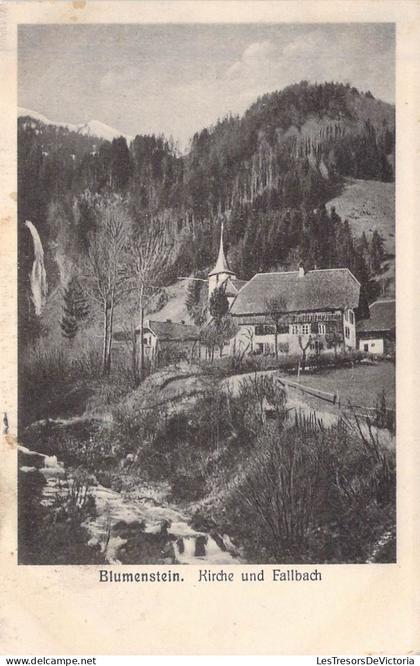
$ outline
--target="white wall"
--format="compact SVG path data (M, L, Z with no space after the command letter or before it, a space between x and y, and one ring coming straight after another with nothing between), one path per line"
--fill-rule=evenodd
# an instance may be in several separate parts
M255 335L255 324L241 325L235 339L231 341L231 353L233 353L233 349L240 351L248 347L247 353L258 351L258 345L268 345L268 347L264 347L262 353L266 353L270 351L274 354L275 348L275 338L274 334L262 335ZM292 334L292 325L290 325L288 333L278 335L278 345L288 344L288 355L301 355L302 351L299 341L299 337L301 337L302 346L306 347L310 336L312 340L318 339L323 345L323 349L321 353L330 353L334 351L328 347L324 334L318 334L315 338L315 334ZM356 349L356 334L355 317L353 312L353 323L349 314L347 314L347 320L343 319L343 337L345 334L346 325L348 329L348 337L344 338L345 348ZM308 357L316 352L311 350L309 345L306 349L306 354ZM341 343L337 348L338 352L343 349Z
M355 316L353 310L349 309L344 312L343 321L343 332L345 347L348 348L355 349L357 348L356 337L356 323ZM346 326L349 332L349 336L345 336L346 330Z
M365 339L359 339L359 350L373 354L384 354L384 342L383 338L367 338ZM364 349L366 345L368 345L368 349Z

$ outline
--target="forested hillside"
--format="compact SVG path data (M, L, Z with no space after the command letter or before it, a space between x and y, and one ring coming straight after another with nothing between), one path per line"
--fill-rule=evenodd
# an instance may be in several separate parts
M31 220L39 232L44 247L46 271L50 292L68 280L75 266L83 262L95 224L94 208L99 198L115 194L126 202L134 227L138 230L155 218L163 222L176 241L178 259L172 269L173 277L208 269L217 253L220 217L224 216L229 262L240 278L249 279L256 271L296 267L301 260L309 267L349 266L362 283L366 298L374 298L379 290L374 281L380 268L383 252L380 238L353 237L349 225L332 210L328 213L324 204L340 193L345 177L392 182L395 131L393 107L347 85L332 83L317 85L302 82L278 92L267 94L256 101L242 117L229 116L193 136L188 154L180 155L173 141L162 136L137 136L128 144L123 136L111 142L26 116L19 118L18 144L19 240L19 276L21 320L30 309L29 274L33 259L32 241L24 225L25 220Z

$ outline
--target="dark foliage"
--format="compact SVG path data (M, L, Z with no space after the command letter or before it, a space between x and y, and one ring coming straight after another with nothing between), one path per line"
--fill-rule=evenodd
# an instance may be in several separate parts
M130 213L139 229L149 215L164 216L180 247L174 275L207 269L218 250L218 216L228 211L225 238L232 267L242 279L249 278L259 270L296 266L302 260L307 267L349 266L363 284L368 299L372 294L372 275L379 266L381 251L376 239L373 244L372 260L354 244L348 227L335 213L327 214L324 203L340 189L343 176L384 180L393 179L388 158L394 150L394 115L391 107L348 86L332 83L313 85L302 82L283 90L263 96L240 118L229 116L193 136L188 155L180 156L172 142L161 136L136 136L129 147L123 137L108 142L25 117L19 119L19 290L22 306L21 326L28 329L25 301L32 258L28 235L22 228L26 218L36 225L44 246L49 283L53 289L59 281L55 251L57 241L71 255L77 256L86 251L89 234L95 226L93 199L111 192L118 193L127 199Z
M69 339L73 339L76 335L79 329L79 324L86 319L89 313L89 305L85 293L80 284L77 277L73 276L63 291L63 315L60 324L63 336Z

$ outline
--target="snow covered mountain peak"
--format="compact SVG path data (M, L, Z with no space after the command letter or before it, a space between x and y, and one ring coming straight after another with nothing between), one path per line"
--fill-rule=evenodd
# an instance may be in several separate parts
M132 140L133 137L129 136L110 126L97 120L91 120L86 123L74 124L50 120L45 116L37 112L22 107L18 107L18 116L23 117L27 116L33 119L48 125L54 125L58 127L66 128L71 131L77 132L84 135L100 138L111 142L114 138L125 137L128 143Z

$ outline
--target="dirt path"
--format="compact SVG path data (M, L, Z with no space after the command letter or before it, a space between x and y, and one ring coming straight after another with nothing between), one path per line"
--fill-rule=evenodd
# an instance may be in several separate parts
M343 416L348 417L351 423L354 420L351 413L345 407L341 407L307 394L303 394L298 390L290 387L286 389L287 402L287 406L290 411L292 416L296 413L300 413L306 416L316 413L317 417L322 420L324 426L329 427L336 424L339 418ZM229 377L223 380L223 384L231 390L233 394L238 393L241 382L254 377L256 373L252 372ZM380 442L387 448L394 449L396 443L395 436L385 429L379 429L372 427L373 433L378 435ZM290 376L275 370L257 372L258 376L272 376L290 380ZM362 431L366 436L370 436L366 424L361 423ZM305 377L305 385L310 386L310 377ZM316 378L314 378L314 387L316 387ZM353 426L357 429L356 424Z
M335 406L308 395L303 396L296 390L286 389L287 401L287 407L293 412L300 412L306 415L316 412L319 418L323 420L325 426L330 426L337 422L340 415L339 409ZM231 376L222 381L227 386L228 386L234 395L238 393L241 382L254 377L255 372ZM291 378L277 370L262 371L257 373L258 377L265 376L272 376L287 379Z

